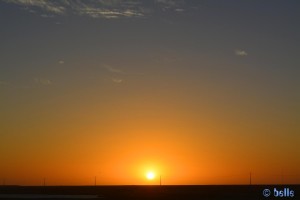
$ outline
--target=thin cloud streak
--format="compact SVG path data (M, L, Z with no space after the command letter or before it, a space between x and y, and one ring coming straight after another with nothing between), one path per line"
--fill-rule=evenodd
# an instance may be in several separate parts
M15 4L21 6L25 9L34 14L38 14L42 17L53 17L56 15L68 15L70 14L82 16L87 16L93 18L115 19L120 18L131 18L144 17L150 14L156 9L168 10L170 9L176 12L182 12L185 10L180 7L184 4L184 0L153 0L146 3L142 1L132 1L126 0L122 1L118 0L113 1L97 0L99 1L73 0L59 0L55 1L39 0L5 0L6 4L7 3Z
M94 18L105 18L110 19L114 18L127 17L134 17L143 16L143 14L141 13L136 12L132 10L128 10L122 11L113 10L97 8L87 8L79 10L79 14L82 15L87 15Z
M248 54L246 51L242 50L236 50L235 53L235 55L240 56L247 56Z
M106 70L112 74L116 75L119 74L119 75L121 74L125 74L122 70L118 69L115 68L109 65L105 64L103 65L102 65ZM113 83L119 84L123 82L123 79L114 77L112 77L111 80Z
M50 79L38 78L34 78L34 81L36 84L43 85L47 86L52 84L52 81L48 80Z
M112 80L113 82L118 84L123 82L123 80L118 78L112 78Z
M145 15L138 6L140 4L133 4L129 2L115 1L86 1L80 0L76 1L70 0L53 1L39 0L6 0L5 2L14 4L25 7L27 9L32 13L36 13L36 9L53 14L58 15L70 14L71 13L77 15L85 15L94 18L104 18L108 19L124 17L141 17ZM43 17L48 17L53 15L44 14L39 15Z
M171 6L170 7L176 6L178 1L172 0L156 0L157 3L159 3L163 4L167 6Z
M50 12L56 14L61 14L65 13L65 7L59 4L59 1L55 1L37 0L6 0L7 3L13 3L22 6L37 8Z
M102 66L107 70L112 73L115 73L124 74L124 72L122 70L111 67L113 66L107 65L106 64Z

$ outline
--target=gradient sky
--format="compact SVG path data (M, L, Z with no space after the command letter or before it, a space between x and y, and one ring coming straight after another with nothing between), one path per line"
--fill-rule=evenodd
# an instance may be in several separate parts
M0 3L0 178L8 184L41 185L45 176L48 185L82 185L93 184L96 175L98 184L159 184L158 177L151 181L145 179L145 174L149 169L162 176L163 184L248 184L250 171L253 176L253 183L300 183L300 55L300 2L296 0L280 1L273 0L257 1L238 1L156 0L142 1L126 0L71 1L5 0Z

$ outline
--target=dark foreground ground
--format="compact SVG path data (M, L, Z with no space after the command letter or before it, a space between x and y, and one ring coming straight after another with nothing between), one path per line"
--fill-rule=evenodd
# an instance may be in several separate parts
M210 185L188 186L170 186L164 185L166 186L0 186L0 199L104 199L127 200L157 199L160 200L164 199L169 200L219 200L240 200L281 199L300 199L300 185L230 185Z

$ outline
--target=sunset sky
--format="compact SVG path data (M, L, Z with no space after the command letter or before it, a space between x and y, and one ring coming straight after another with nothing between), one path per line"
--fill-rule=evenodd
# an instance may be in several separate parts
M0 8L0 184L42 185L45 177L47 185L92 185L97 176L97 184L122 185L158 184L161 175L163 184L248 184L250 171L252 175L252 182L256 184L285 183L300 183L300 25L300 0L279 1L275 0L256 1L176 0L149 0L145 1L125 0L59 0L55 1L35 0L1 0ZM145 177L148 172L153 172L156 176L150 180Z

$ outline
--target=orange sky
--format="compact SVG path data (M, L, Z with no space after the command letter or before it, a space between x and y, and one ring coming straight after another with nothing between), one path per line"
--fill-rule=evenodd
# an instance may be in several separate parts
M251 171L253 184L300 183L300 123L299 34L299 3L285 3L260 4L256 2L218 1L138 1L134 3L130 1L68 1L15 1L0 1L0 23L1 29L0 50L0 183L5 180L5 184L42 185L45 177L47 185L92 185L97 176L97 184L121 185L158 184L161 175L163 184L248 184ZM145 175L149 170L157 174L155 179L147 180Z
M253 183L276 183L281 182L281 173L283 169L286 174L285 181L291 183L297 183L299 179L298 171L299 159L295 157L300 152L295 148L300 136L288 137L280 135L281 131L293 131L282 119L281 124L271 123L272 127L267 123L261 124L260 120L249 118L250 122L229 117L225 118L220 113L212 116L206 112L192 112L180 105L172 105L165 103L147 103L144 97L135 99L132 104L126 101L112 107L104 108L102 112L92 105L76 110L76 104L48 110L47 106L43 109L39 109L27 119L21 114L14 120L20 120L17 127L7 123L3 128L12 134L1 136L6 142L1 145L1 152L10 152L2 155L1 176L6 178L7 184L29 184L38 185L42 183L42 178L46 177L48 184L93 184L96 175L98 184L158 184L158 179L150 181L145 179L145 173L150 170L162 176L163 184L247 184L249 180L249 172L253 171ZM269 129L273 130L274 137L270 140ZM106 109L110 110L110 115L103 115Z

